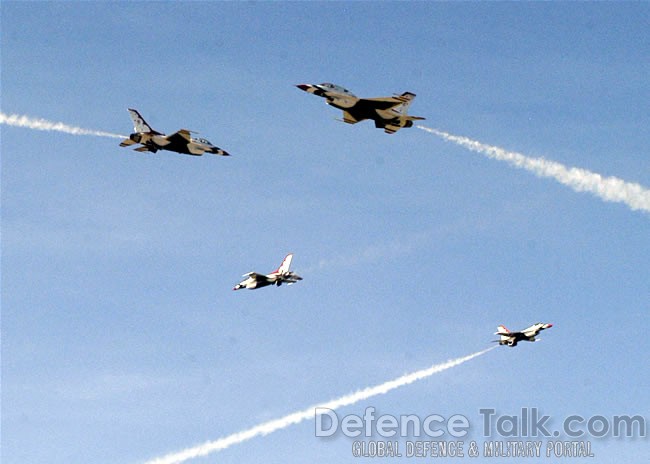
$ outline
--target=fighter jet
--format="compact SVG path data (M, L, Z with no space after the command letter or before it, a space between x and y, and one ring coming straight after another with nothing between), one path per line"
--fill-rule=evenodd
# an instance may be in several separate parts
M303 278L290 271L290 267L293 255L290 252L284 259L278 269L266 275L252 272L242 275L247 278L235 286L232 290L238 290L243 288L254 289L272 285L280 286L283 283L290 285L302 279Z
M227 152L216 146L204 138L193 138L190 131L186 129L182 129L168 136L152 129L135 109L127 109L134 124L134 132L127 139L120 143L120 146L125 147L138 143L143 145L133 150L141 152L151 152L155 153L159 150L166 150L189 155L202 156L205 152L225 156L231 156Z
M553 324L537 323L519 332L510 332L504 325L499 325L495 334L500 336L500 340L495 340L501 345L507 345L511 347L516 346L519 341L527 341L534 342L540 340L535 338L540 331L550 328Z
M395 95L391 97L386 97L363 99L357 97L348 90L340 86L329 83L315 84L301 84L296 86L302 90L326 98L326 103L339 109L343 110L343 123L354 124L363 120L370 119L374 120L376 128L383 128L387 134L392 134L404 127L413 127L413 120L422 120L426 118L408 115L407 110L416 95L410 92L406 92L400 95Z

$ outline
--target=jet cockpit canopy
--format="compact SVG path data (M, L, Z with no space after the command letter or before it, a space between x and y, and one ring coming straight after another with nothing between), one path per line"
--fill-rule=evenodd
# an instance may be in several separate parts
M194 141L205 145L213 146L213 144L211 142L204 138L193 138Z
M355 95L348 90L338 85L330 83L323 83L319 86L329 89L328 90L347 95L355 97Z

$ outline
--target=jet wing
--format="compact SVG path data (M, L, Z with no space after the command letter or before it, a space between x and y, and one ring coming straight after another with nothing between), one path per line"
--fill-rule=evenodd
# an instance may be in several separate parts
M522 330L522 332L524 336L529 337L533 337L539 333L540 331L540 329L536 327L534 328L525 329L523 332Z
M376 109L383 110L389 109L399 105L403 105L408 106L415 97L415 94L409 92L405 92L401 95L395 95L391 97L384 97L364 99L360 99L359 102L365 105L368 105Z
M274 282L277 280L273 274L268 275L260 274L259 274L255 272L249 272L251 273L244 274L243 277L248 277L253 279L259 282Z
M382 98L360 99L357 103L356 107L361 107L365 109L386 110L394 107L404 103L405 101L396 97L384 97Z
M362 120L368 119L366 118L361 118L353 116L350 112L347 111L343 111L343 119L340 121L350 124L355 124Z
M537 323L533 325L523 330L522 329L523 334L529 337L537 335L544 328L544 324L540 323Z
M184 154L199 155L203 154L204 150L196 150L197 144L193 143L189 130L182 129L165 137L166 144L162 147L166 150L172 151Z
M166 137L169 142L173 144L189 144L191 141L191 135L190 130L182 129Z

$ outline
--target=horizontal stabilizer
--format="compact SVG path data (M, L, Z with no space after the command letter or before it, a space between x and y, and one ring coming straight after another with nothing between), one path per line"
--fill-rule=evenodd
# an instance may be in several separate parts
M417 95L410 92L404 92L403 94L399 95L394 95L394 98L404 102L413 100L416 96Z

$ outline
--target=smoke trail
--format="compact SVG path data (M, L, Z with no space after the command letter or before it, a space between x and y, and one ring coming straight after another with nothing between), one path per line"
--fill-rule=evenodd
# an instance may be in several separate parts
M438 130L419 125L418 128L464 147L472 151L480 153L490 158L506 162L515 167L527 170L541 177L550 177L578 192L588 192L606 201L625 203L630 209L650 212L650 190L636 183L631 183L615 177L605 177L581 168L567 167L560 163L547 160L543 158L531 158L516 152L510 152L495 146L486 145L468 138L454 135Z
M116 138L127 138L127 136L107 132L85 129L67 125L60 122L53 122L42 119L33 118L23 115L0 113L0 124L4 124L12 126L47 131L56 131L76 135L85 135L105 137Z
M225 437L174 453L147 461L145 464L177 464L193 458L204 456L209 454L249 440L257 436L263 436L315 417L315 408L326 408L332 410L345 406L351 405L374 396L381 395L399 387L404 386L459 365L484 354L496 347L494 346L467 356L448 361L398 378L373 387L369 387L328 402L312 406L301 411L290 414L279 419L272 420L258 425L246 430Z

